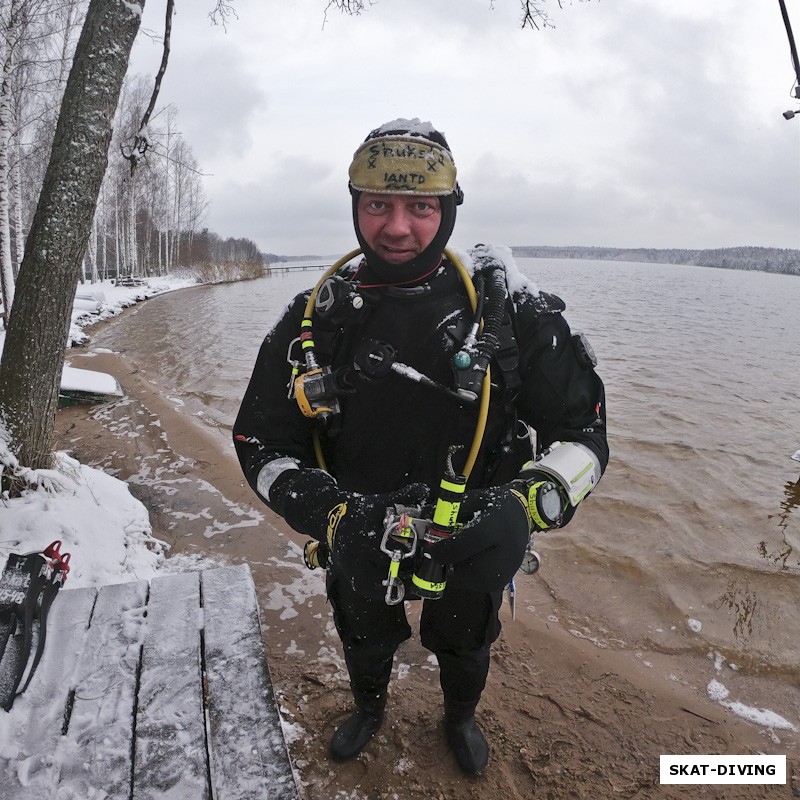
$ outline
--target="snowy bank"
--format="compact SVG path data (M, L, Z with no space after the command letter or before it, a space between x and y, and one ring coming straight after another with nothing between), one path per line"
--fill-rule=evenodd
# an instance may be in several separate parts
M153 538L147 508L130 494L127 484L100 471L81 464L64 453L57 453L53 470L22 470L29 486L18 499L3 498L4 507L0 513L0 565L4 565L9 552L25 553L44 550L53 540L62 540L61 553L71 553L70 568L66 588L74 588L124 582L152 577L164 559L165 545ZM0 461L5 472L15 464L6 446L4 431L0 430Z
M136 303L165 292L196 285L197 281L193 278L159 277L147 279L141 286L117 286L111 281L101 281L94 284L79 284L76 291L68 342L68 347L86 343L89 337L84 333L84 328L119 314L126 308Z
M0 470L26 486L19 498L0 497L0 572L10 552L24 553L42 550L56 538L62 541L61 552L71 552L70 571L65 587L74 588L124 582L152 577L164 560L166 546L153 538L147 508L130 494L127 484L100 471L81 464L64 453L57 453L53 469L34 471L21 466L9 450L6 430L0 425ZM116 286L109 281L79 285L73 310L68 346L85 343L88 339L84 328L119 314L126 308L144 299L169 291L194 285L194 279L168 278L149 279L141 286ZM0 331L0 353L5 336Z

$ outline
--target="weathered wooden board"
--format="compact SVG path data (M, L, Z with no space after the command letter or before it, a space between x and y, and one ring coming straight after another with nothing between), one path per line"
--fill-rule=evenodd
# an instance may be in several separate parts
M62 591L50 611L46 644L41 661L26 692L16 699L11 713L0 712L0 724L9 724L11 736L5 737L15 742L16 752L0 759L0 797L18 800L40 800L54 796L60 773L56 752L62 733L66 709L73 689L79 657L84 648L89 622L96 597L96 589L85 589L72 591Z
M215 800L245 800L268 797L272 800L295 800L297 793L270 679L262 640L254 585L247 565L202 572L202 588L205 630L205 663L208 688L209 748Z
M152 579L147 610L147 626L143 648L136 717L132 800L163 800L167 798L188 798L206 800L209 796L202 684L200 641L200 591L199 572Z
M144 632L148 582L142 581L100 587L85 645L79 662L73 703L65 735L60 742L57 753L61 761L61 773L56 794L57 800L85 800L92 797L101 797L105 800L129 800L134 713L141 648Z

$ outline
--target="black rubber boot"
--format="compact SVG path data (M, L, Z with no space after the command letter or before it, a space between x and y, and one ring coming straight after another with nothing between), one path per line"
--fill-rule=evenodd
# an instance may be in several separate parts
M481 775L488 764L489 750L488 744L474 717L477 701L461 701L445 698L445 727L447 740L461 769L468 774L475 775Z
M330 752L333 759L340 762L355 758L374 736L382 724L387 697L387 689L391 672L392 662L392 655L376 659L367 665L360 659L355 658L352 652L345 650L345 657L351 677L350 686L355 701L356 709L339 727L333 735L330 746Z
M362 708L357 708L355 712L336 730L332 738L330 746L331 757L336 761L342 762L356 757L378 731L383 721L383 709L370 711Z

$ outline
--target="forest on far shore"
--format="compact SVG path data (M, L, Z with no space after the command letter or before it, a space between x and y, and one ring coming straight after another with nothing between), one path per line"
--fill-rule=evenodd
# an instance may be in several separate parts
M759 271L795 275L800 275L800 250L750 246L710 249L697 249L614 248L593 246L519 246L511 248L515 257L528 258L553 258L610 260L694 265L698 266Z

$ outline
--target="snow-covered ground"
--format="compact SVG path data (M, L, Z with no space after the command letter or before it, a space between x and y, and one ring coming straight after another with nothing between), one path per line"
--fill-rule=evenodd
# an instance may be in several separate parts
M54 469L35 472L20 466L8 448L6 432L0 423L0 468L5 472L14 472L30 486L19 498L0 497L0 572L10 552L24 553L42 550L56 538L62 541L61 552L71 552L71 568L66 585L71 589L151 578L165 558L165 547L153 537L146 507L130 494L127 484L98 470L83 465L64 453L57 453ZM145 285L134 287L115 286L110 281L78 285L70 330L69 345L86 341L85 327L123 312L124 308L153 295L192 285L193 279L164 277L147 280ZM82 386L82 375L67 368L70 387L96 391L96 384ZM0 330L0 353L5 337Z

